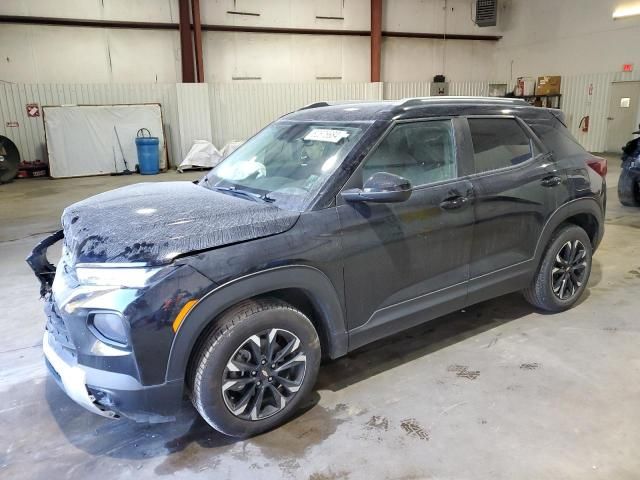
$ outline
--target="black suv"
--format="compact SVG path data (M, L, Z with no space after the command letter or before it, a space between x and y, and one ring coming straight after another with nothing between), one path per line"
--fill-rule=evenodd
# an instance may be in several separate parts
M593 254L603 235L605 199L604 161L588 153L570 136L559 111L533 107L521 100L441 97L377 103L314 104L283 117L259 132L198 182L142 183L103 193L68 207L62 217L63 229L36 246L28 261L41 282L48 318L43 347L51 373L71 398L96 414L146 421L171 420L186 391L200 414L214 429L242 438L275 427L288 419L313 387L322 357L336 358L367 343L472 304L520 289L535 307L558 312L574 305L587 286ZM63 238L63 253L57 269L46 260L46 248Z

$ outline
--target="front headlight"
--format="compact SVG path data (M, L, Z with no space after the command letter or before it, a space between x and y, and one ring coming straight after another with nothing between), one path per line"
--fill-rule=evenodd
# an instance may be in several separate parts
M80 285L108 286L132 288L141 288L147 285L153 277L163 270L163 267L151 267L131 266L112 264L113 265L95 266L88 265L84 266L80 265L76 266L76 276Z

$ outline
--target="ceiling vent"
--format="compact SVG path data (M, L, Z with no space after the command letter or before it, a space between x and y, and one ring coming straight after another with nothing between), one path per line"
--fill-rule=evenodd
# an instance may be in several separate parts
M476 0L476 8L475 23L480 27L497 26L497 6L498 0Z

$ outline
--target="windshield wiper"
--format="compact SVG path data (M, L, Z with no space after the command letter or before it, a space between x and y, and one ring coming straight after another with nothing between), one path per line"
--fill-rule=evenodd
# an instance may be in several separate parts
M262 195L255 193L250 192L233 187L212 186L211 188L217 191L228 193L233 195L237 195L242 196L251 200L256 201L260 200L266 203L271 203L275 201L275 199L270 197L266 194Z

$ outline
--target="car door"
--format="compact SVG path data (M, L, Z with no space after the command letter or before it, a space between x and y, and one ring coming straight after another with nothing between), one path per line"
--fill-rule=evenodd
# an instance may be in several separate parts
M527 286L531 271L536 267L532 263L537 243L546 222L557 207L557 190L566 183L564 173L558 171L550 156L526 124L516 117L503 116L493 117L467 117L469 133L465 138L472 143L473 159L475 172L471 179L475 195L474 208L475 223L471 253L469 292L469 303L473 303Z
M413 188L409 200L397 203L347 202L339 196L337 202L343 237L345 294L350 335L350 349L402 329L459 308L465 303L473 224L472 187L470 180L462 179L470 167L460 160L458 119L441 118L396 123L358 167L343 189L362 188L364 181L376 172L391 173L409 179Z

